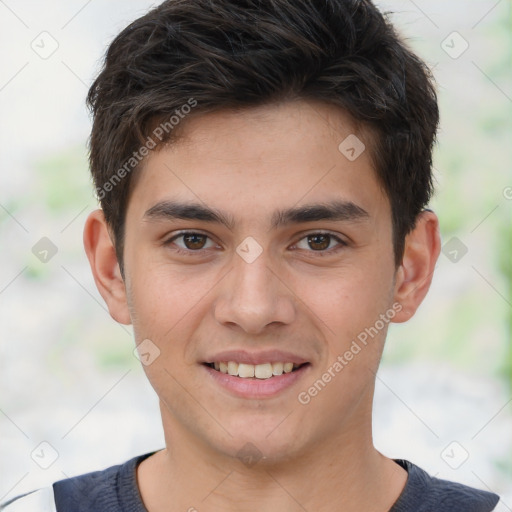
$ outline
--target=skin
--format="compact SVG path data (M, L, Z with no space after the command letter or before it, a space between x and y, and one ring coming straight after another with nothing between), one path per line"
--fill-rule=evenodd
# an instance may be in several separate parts
M407 236L402 264L395 268L390 204L376 177L368 149L351 162L337 148L353 132L370 148L371 141L355 131L352 121L343 111L320 103L297 101L233 112L211 113L185 121L182 139L149 155L131 195L127 211L123 281L107 225L100 209L90 214L85 227L84 242L96 283L115 321L133 325L137 344L148 338L161 353L145 370L160 400L166 448L143 461L136 474L142 498L149 512L182 510L291 511L301 510L388 511L406 484L407 473L373 447L371 413L376 371L381 357L388 324L305 406L296 399L347 351L355 338L395 305L400 310L391 321L405 322L413 315L427 292L440 248L437 216L431 212L420 213L414 230ZM230 348L254 351L276 348L302 355L311 365L297 382L274 397L258 400L235 397L211 382L201 364L208 355ZM364 209L368 215L354 219L309 221L271 228L272 215L275 210L341 199ZM215 208L232 217L233 227L206 221L150 217L145 213L160 201L177 199ZM251 264L243 260L235 250L248 235L255 239L263 251ZM237 454L249 442L262 458L247 466ZM184 228L207 236L194 245L181 238L168 241ZM330 244L321 250L306 237L320 231L340 238L322 238ZM177 254L178 247L190 254Z

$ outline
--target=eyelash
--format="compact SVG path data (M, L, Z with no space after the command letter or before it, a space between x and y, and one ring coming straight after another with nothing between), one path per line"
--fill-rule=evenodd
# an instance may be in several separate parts
M297 245L301 241L311 236L318 235L326 235L337 242L339 244L333 248L315 251L311 250L307 251L321 257L335 253L347 246L348 244L340 238L332 233L323 231L314 231L306 234L293 245ZM169 239L164 242L163 246L169 246L177 239L182 238L188 235L199 235L210 239L212 238L203 233L195 231L183 231L174 235ZM184 249L176 246L173 249L176 253L188 256L194 256L208 249L200 249L196 250Z

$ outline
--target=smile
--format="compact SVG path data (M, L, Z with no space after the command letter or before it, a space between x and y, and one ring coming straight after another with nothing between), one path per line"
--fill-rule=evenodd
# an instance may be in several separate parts
M233 361L221 361L219 362L206 363L207 366L216 370L221 373L242 378L267 379L287 373L291 373L301 367L303 365L295 364L292 362L280 362L256 364L257 365L240 363Z
M218 362L205 363L201 365L206 371L213 384L239 398L252 400L267 399L278 396L287 389L298 385L299 380L304 379L311 369L311 362L272 362L255 364L243 363L232 361L220 361Z

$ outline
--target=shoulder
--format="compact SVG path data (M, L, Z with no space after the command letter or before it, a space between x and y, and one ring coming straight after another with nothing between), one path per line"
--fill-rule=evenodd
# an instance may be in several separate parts
M103 470L89 473L57 482L53 484L57 511L72 510L76 512L84 512L100 510L104 512L119 512L127 510L138 512L144 510L136 480L136 469L139 463L153 453L150 453L135 457L122 464L116 465Z
M405 512L411 510L422 512L434 511L439 512L489 512L494 510L500 498L494 493L477 489L458 483L433 477L417 466L408 461L399 460L395 461L406 469L409 475L406 486L391 512Z
M104 506L106 502L110 506L116 507L117 503L116 481L120 468L124 465L115 465L103 470L88 473L58 481L53 484L55 500L59 510L75 510L79 511L92 510L96 507Z
M448 510L452 511L459 510L467 512L488 512L494 510L499 500L499 496L490 492L473 488L468 486L453 482L434 478L432 487L436 500L438 510Z
M136 468L141 461L150 456L154 452L135 457L122 464L109 467L105 469L84 474L55 482L52 486L20 496L0 506L0 512L57 512L71 510L75 512L87 512L91 511L114 512L129 510L135 512L144 510L141 500L136 480Z

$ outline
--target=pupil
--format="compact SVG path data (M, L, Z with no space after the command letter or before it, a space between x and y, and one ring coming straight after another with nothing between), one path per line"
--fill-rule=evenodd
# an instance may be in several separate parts
M205 241L205 237L204 235L196 234L190 234L184 236L185 245L190 249L201 249L204 245Z
M311 248L315 250L321 250L327 248L329 245L330 239L329 235L321 234L317 235L310 235L308 238L308 244L309 242ZM317 247L314 246L317 245Z

